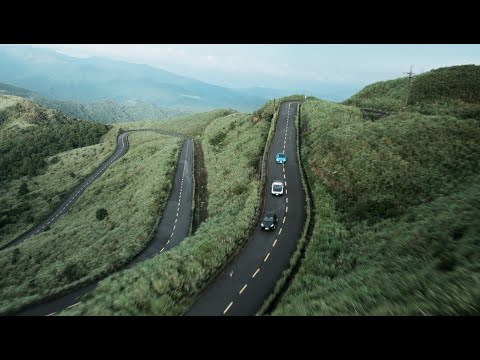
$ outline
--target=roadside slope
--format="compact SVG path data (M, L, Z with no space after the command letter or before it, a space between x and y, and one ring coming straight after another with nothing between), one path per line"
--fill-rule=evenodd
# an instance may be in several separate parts
M460 119L450 116L431 116L409 113L390 116L374 122L364 120L358 108L311 99L302 105L301 118L304 139L302 153L312 190L315 207L315 228L300 269L272 315L462 315L478 313L480 267L479 266L480 209L478 205L480 197L480 123L473 119Z
M205 164L208 177L208 218L199 226L194 235L187 238L174 248L131 269L111 276L100 282L96 289L85 297L81 304L61 313L65 315L179 315L186 311L198 295L208 283L212 275L221 268L228 257L244 244L246 231L251 227L259 199L258 168L271 122L271 116L267 116L263 119L255 119L250 115L234 113L212 120L206 117L203 121L209 121L208 127L195 122L195 118L191 117L192 123L186 123L181 128L191 129L200 137L205 159ZM273 115L273 103L268 103L265 108ZM127 293L124 289L131 289Z
M47 297L57 295L74 287L110 272L127 262L144 248L150 239L149 235L165 204L172 185L171 181L179 151L178 139L153 133L136 132L130 135L131 150L111 165L111 169L85 189L85 194L78 199L78 204L72 208L54 225L47 231L39 234L32 240L0 252L0 263L4 272L1 282L2 292L0 302L1 311L5 312ZM100 217L98 211L105 208L105 214Z
M189 233L191 219L193 188L192 189L193 178L192 164L193 152L193 144L191 139L185 139L178 161L169 198L161 215L158 227L154 229L153 235L147 246L136 256L130 261L120 268L115 270L115 273L133 267L137 264L153 257L179 244ZM15 315L28 316L53 315L58 312L78 305L81 301L82 296L95 289L100 280L88 284L55 299L26 308Z
M251 238L238 256L234 258L217 278L202 294L185 315L254 315L275 287L276 282L288 265L303 229L305 218L305 213L304 209L305 197L301 182L299 164L297 159L295 117L299 103L293 102L283 102L281 106L272 143L267 159L267 178L264 191L264 201L262 215L264 211L274 211L277 215L279 220L274 232L265 232L260 229L260 219ZM285 182L285 195L281 197L275 197L270 194L271 183L275 180L279 180ZM275 162L275 155L280 152L286 152L288 159L286 165L280 165Z

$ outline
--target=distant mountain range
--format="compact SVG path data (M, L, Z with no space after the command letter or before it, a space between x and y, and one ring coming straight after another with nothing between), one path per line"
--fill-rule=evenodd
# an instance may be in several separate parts
M43 96L36 92L12 85L0 83L0 95L13 95L25 98L33 101L45 107L58 110L69 116L84 120L89 120L109 124L114 123L147 120L161 120L172 117L187 115L193 112L187 109L178 109L174 108L160 107L154 104L136 100L131 100L124 103L119 103L109 100L104 100L86 103L68 100L59 100Z
M121 104L137 103L150 103L163 108L181 108L190 111L197 111L218 108L230 108L251 113L268 99L289 94L289 91L264 88L234 89L214 85L149 66L94 57L90 58L76 58L60 54L51 50L20 45L5 45L0 48L0 82L6 83L29 89L43 97L48 97L66 101L89 102L87 103L109 100Z

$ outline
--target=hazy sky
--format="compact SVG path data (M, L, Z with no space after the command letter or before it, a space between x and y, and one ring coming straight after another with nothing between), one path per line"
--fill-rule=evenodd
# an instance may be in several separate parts
M232 87L263 86L263 87L314 90L329 85L361 87L372 82L402 77L412 64L416 74L440 67L463 64L480 64L480 45L463 45L459 44L447 45L358 45L277 44L273 45L223 44L210 45L138 44L123 45L93 44L56 44L54 45L31 45L49 48L70 56L81 57L97 56L137 63L146 64L215 84Z

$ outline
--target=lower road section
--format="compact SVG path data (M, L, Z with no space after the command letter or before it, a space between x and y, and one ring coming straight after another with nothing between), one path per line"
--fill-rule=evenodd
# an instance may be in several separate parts
M193 143L192 139L186 139L183 144L172 186L171 194L164 209L161 221L152 240L144 250L130 262L117 271L129 268L140 262L152 257L178 244L188 235L191 223L193 190ZM78 305L82 296L95 288L99 280L59 297L42 303L36 304L22 310L14 315L29 316L53 315L62 310ZM114 154L87 179L84 184L89 184L88 179L94 179L102 174L112 162L124 154L128 148L126 138L130 132L119 135L117 149ZM79 189L83 193L85 189L82 184L72 193L72 197Z

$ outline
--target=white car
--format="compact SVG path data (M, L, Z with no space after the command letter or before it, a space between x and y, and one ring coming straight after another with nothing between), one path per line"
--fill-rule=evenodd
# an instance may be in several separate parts
M279 181L275 181L272 183L271 190L271 194L276 196L280 196L283 195L284 191L284 187L283 182Z

